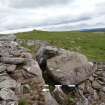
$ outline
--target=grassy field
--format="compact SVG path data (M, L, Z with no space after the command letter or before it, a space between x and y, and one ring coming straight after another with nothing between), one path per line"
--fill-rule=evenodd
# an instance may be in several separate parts
M100 33L84 32L50 32L38 31L34 31L32 32L26 32L17 34L17 38L19 39L30 40L28 39L35 40L42 40L47 41L53 45L55 45L55 46L67 49L74 51L75 51L85 54L90 60L95 61L105 61L105 33Z

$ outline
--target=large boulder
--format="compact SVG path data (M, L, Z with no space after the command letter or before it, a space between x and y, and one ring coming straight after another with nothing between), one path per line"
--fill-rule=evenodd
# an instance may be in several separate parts
M38 52L36 57L38 62L39 62L40 67L44 70L46 70L49 76L53 78L53 80L54 80L58 83L64 85L69 85L73 84L75 85L80 83L84 81L90 77L94 72L95 71L94 66L90 63L88 62L87 58L83 55L79 53L75 52L71 52L63 49L54 48L56 47L46 46L48 47L41 48Z

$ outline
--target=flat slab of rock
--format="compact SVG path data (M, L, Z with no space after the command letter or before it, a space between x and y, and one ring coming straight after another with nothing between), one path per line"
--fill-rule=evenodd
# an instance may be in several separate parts
M80 82L84 81L90 77L94 71L93 67L91 66L93 65L90 65L85 57L85 56L82 55L78 53L70 52L72 53L67 54L63 54L52 58L47 61L48 70L54 79L63 85L79 84Z
M51 46L48 46L40 48L37 54L36 58L42 70L46 70L48 75L52 77L54 81L62 85L75 85L80 83L84 81L90 77L94 72L95 70L93 66L93 64L89 63L87 58L83 55L79 53L73 52L67 51L69 50L59 49Z
M24 65L23 68L23 69L29 73L30 74L37 76L42 77L42 74L39 66L37 62L31 59L27 60L25 67Z
M15 89L17 85L16 81L12 79L8 78L5 79L4 77L5 80L2 80L0 83L0 89L4 88L8 88ZM1 76L0 78L2 78Z
M9 64L15 64L13 65L18 64L24 64L25 63L25 59L23 58L16 57L12 58L13 57L9 58L11 57L1 57L0 60L2 63Z
M0 98L3 100L17 100L17 98L15 94L12 90L5 88L4 88L0 90Z
M0 73L4 72L6 70L6 66L1 64L0 67Z

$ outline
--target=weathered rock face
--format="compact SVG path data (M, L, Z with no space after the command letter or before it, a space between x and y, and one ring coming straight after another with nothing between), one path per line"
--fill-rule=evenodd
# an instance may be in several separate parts
M47 103L52 103L52 105L58 105L54 98L51 100L46 101L49 96L52 98L52 97L49 91L47 96L42 90L43 90L45 84L44 79L43 79L41 70L37 62L33 58L31 54L27 52L27 50L19 46L16 42L12 41L8 40L10 41L5 40L7 41L0 41L0 105L20 105L25 103L28 105L51 105Z
M102 80L105 78L104 76L105 70L105 63L97 63L97 70L93 73L94 74L90 76L92 77L90 77L85 81L83 83L79 84L79 88L78 88L81 93L81 96L79 97L83 96L82 97L84 97L85 101L86 99L89 105L100 105L105 104L105 94L104 90L105 86L105 81ZM82 102L81 97L80 99L78 102L79 103L81 103ZM82 104L77 104L80 105Z
M44 92L45 98L45 105L59 105L51 95L50 92Z
M61 90L62 91L55 89L53 93L53 94L57 101L60 105L103 105L105 104L105 63L101 64L99 63L95 64L97 63L88 62L87 58L83 55L78 53L68 51L49 46L45 46L47 47L42 47L38 52L36 58L43 72L47 72L48 77L50 77L54 80L56 85L60 85L59 84L68 86L69 85L76 85L76 87L72 90L65 93ZM75 97L73 101L74 101L73 104L70 102L68 103L67 97ZM74 96L70 94L73 92ZM70 88L69 91L71 88L70 86Z
M4 88L2 88L0 92L0 98L4 100L9 100L16 101L17 99L16 95L15 94L12 90Z
M56 98L56 100L61 104L59 105L104 105L105 103L105 82L103 81L104 77L105 69L105 63L97 63L97 68L96 70L88 79L77 85L77 87L73 88L69 87L71 88L67 88L64 88L69 86L62 86L62 90L60 89L55 89L53 93L55 98ZM70 99L68 104L66 103L68 102L67 98L64 97L68 97ZM65 89L66 89L66 93L65 90ZM101 80L100 78L101 76ZM62 91L63 89L63 93Z
M65 85L69 85L74 84L74 85L78 84L83 81L84 81L91 76L92 73L94 73L94 69L93 66L88 63L88 61L86 61L86 58L83 58L85 57L77 53L72 52L68 54L66 54L66 53L55 57L50 59L46 62L49 62L47 63L48 67L48 70L53 78L57 81L61 83L59 84Z
M53 92L52 91L53 96L57 101L60 105L69 105L70 104L68 100L69 100L69 97L65 94L61 88L62 87L58 85L56 86L55 87L55 88Z
M58 49L50 46L46 46L48 47L42 48L40 49L37 55L37 57L36 57L40 65L40 67L41 67L45 66L46 67L41 69L46 69L46 70L52 78L60 84L63 85L69 85L73 84L75 85L81 83L81 82L86 80L87 79L93 74L95 70L93 66L93 65L90 64L85 56L81 54L73 52L67 51L62 49Z
M1 62L0 69L0 98L2 101L2 103L7 103L4 105L7 105L10 101L11 103L15 101L18 103L21 98L25 97L27 101L28 104L30 105L34 104L35 101L38 101L39 96L40 97L40 101L36 103L38 103L42 101L44 102L44 97L43 100L41 98L45 96L41 95L42 86L44 85L44 81L42 77L41 71L36 61L33 60L31 56L31 59L28 58L22 55L28 52L25 51L16 44L16 42L10 41L1 41L0 44L0 64ZM33 95L32 93L33 91ZM31 101L32 100L34 101Z
M25 59L24 58L12 57L14 58L10 57L1 57L0 60L2 63L9 64L17 64L15 65L20 64L24 64L25 63Z

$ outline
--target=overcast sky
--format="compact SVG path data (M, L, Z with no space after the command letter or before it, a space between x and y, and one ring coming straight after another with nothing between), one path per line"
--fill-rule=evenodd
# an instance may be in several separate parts
M12 30L17 31L30 30L35 28L36 29L46 30L51 31L64 31L82 29L89 28L94 28L105 27L105 0L0 0L0 32L7 32Z

